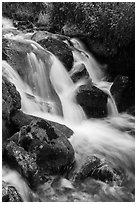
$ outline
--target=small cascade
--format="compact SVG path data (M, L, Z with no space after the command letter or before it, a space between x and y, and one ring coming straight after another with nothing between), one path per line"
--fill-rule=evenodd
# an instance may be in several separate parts
M76 90L82 82L78 83L79 84L74 84L65 68L61 62L54 56L53 58L53 62L50 73L50 78L55 90L59 96L62 104L64 120L71 123L75 122L76 124L79 123L85 119L86 119L86 117L83 110L82 109L76 102L75 97Z
M78 69L81 64L84 64L89 74L89 75L93 82L96 87L100 89L104 92L109 96L108 99L107 107L108 111L108 116L113 116L113 117L117 116L118 113L116 105L112 95L111 96L110 89L110 83L111 85L113 84L105 81L103 81L104 74L101 70L100 65L95 60L92 55L85 51L84 47L80 41L76 39L72 39L73 44L76 49L73 52L74 61L74 65L72 70L71 72L75 71L75 69Z
M102 81L100 82L99 82L96 86L107 94L108 96L107 108L108 112L108 117L113 116L111 117L116 117L118 116L118 112L116 104L110 91L110 89L113 83Z
M81 42L76 39L72 39L71 41L73 42L74 46L76 49L73 50L74 64L73 69L75 69L75 64L77 67L77 63L80 64L84 64L88 72L90 77L93 81L95 83L96 83L100 82L103 77L104 77L104 73L101 71L100 66L96 61L92 55L85 51L84 47Z

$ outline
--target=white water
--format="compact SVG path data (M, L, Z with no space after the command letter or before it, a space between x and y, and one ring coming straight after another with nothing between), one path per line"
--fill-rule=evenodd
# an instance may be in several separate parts
M95 61L91 56L84 51L80 52L74 49L73 55L75 60L74 67L78 63L84 63L89 74L96 86L98 87L109 95L108 104L108 108L109 118L102 120L97 120L93 119L87 120L85 115L82 109L76 102L75 95L77 89L79 85L84 83L84 81L79 81L78 83L74 84L65 68L59 60L52 54L51 55L52 64L51 67L46 67L42 57L38 59L36 55L33 51L27 55L29 63L33 73L36 73L31 75L33 81L35 85L35 94L32 87L25 83L14 69L10 65L3 61L3 75L10 81L15 84L16 88L20 92L22 103L22 110L27 113L33 115L43 118L47 119L67 125L74 131L74 135L69 139L76 153L80 158L91 155L96 154L107 159L112 163L114 167L122 167L124 171L128 174L128 176L134 180L134 138L126 133L121 131L121 128L134 128L134 122L131 122L131 116L127 115L125 118L124 115L118 114L116 106L112 96L109 91L110 87L107 83L103 82L103 86L101 81L103 74L100 70ZM51 92L53 88L59 97L62 105L63 117L57 116L56 111L56 105L54 108L55 110L50 112L44 104L48 103L49 101L53 101L53 104L56 103ZM37 52L41 52L40 46L35 42L27 40L27 43L30 43L32 47L37 49ZM45 102L40 104L38 101L39 98ZM33 97L28 97L27 93L28 94ZM14 41L19 40L17 37ZM81 51L84 48L80 47Z

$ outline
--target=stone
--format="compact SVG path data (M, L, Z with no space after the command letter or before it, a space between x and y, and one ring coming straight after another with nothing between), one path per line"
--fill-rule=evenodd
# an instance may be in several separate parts
M45 178L41 179L41 175L39 172L39 170L34 157L31 155L21 147L13 141L10 141L4 146L3 151L3 162L8 164L11 168L18 170L20 173L21 171L21 175L26 178L30 185L32 189L33 188L37 187L37 185L41 184Z
M73 148L65 135L59 130L46 121L41 119L36 119L38 120L31 121L30 125L24 126L20 129L20 132L15 133L3 146L3 161L9 165L10 167L15 168L20 172L22 176L26 178L31 188L35 189L38 185L43 183L47 181L50 176L59 174L60 175L67 172L74 162L74 152Z
M15 188L15 187L8 185L6 182L2 181L2 202L23 202L22 198L21 197Z
M119 176L117 171L111 167L111 164L110 164L102 158L102 159L98 157L95 155L91 156L89 156L81 158L81 161L77 161L77 158L76 161L75 165L73 168L70 172L69 175L69 179L73 181L73 183L76 182L80 182L86 179L87 178L93 178L93 179L102 181L108 183L108 182L110 183L116 181L114 182L120 183L121 181L121 180L120 176Z
M2 83L2 100L3 98L2 103L3 106L2 110L3 112L2 113L3 119L8 119L10 114L12 114L12 112L16 110L21 108L21 98L19 93L16 89L15 85L14 85L10 82L4 77L3 76Z
M7 139L7 138L11 136L12 134L10 130L10 117L15 111L20 109L21 107L21 98L19 92L17 91L15 86L11 83L4 77L2 77L2 135L3 141L4 143ZM14 127L11 129L14 130Z
M88 118L101 118L107 116L107 97L108 97L104 92L93 85L92 82L89 81L86 85L81 85L78 90L76 95L77 103L82 107Z
M27 151L31 153L36 155L36 161L38 165L39 166L44 169L44 171L48 173L49 174L55 174L60 172L67 168L73 163L74 159L74 151L69 141L68 141L66 136L59 131L55 127L50 125L51 124L46 121L41 119L36 121L32 121L30 125L26 128L22 127L20 133L21 136L18 139L18 143Z
M24 113L20 110L18 110L12 114L10 118L10 122L14 127L17 131L15 132L18 132L21 128L21 127L29 125L32 121L36 121L41 119L40 118L30 115ZM69 138L73 135L73 131L69 128L66 126L62 124L60 124L56 122L50 121L45 119L46 122L52 127L53 127L57 135L58 134L62 134L66 137Z
M73 60L73 55L70 47L64 42L60 40L50 37L48 37L48 38L40 40L38 42L41 46L54 54L64 65L68 71L72 68L74 59Z

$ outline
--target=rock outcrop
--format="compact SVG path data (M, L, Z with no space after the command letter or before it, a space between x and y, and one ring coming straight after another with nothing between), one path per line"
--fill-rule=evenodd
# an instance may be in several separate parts
M104 92L93 85L92 82L89 81L86 85L81 85L78 90L76 97L78 104L80 104L86 114L88 118L101 118L107 116L107 97L108 97Z

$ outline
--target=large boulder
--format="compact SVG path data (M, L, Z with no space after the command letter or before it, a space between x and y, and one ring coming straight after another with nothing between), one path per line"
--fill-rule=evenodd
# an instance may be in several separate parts
M72 51L68 45L64 42L60 40L50 37L49 37L45 39L43 39L38 41L39 44L46 49L54 54L64 65L68 71L72 68L73 64L73 56Z
M21 171L22 176L26 178L29 184L33 188L37 188L38 185L48 180L50 176L59 174L60 175L68 171L71 166L73 165L74 161L74 151L70 143L64 133L59 130L59 125L53 127L50 122L40 119L31 121L30 125L24 126L21 128L20 132L14 134L6 143L3 148L3 161L9 164L12 168L16 168L20 173Z
M107 98L108 96L101 90L95 86L93 85L91 81L90 81L85 85L81 85L78 90L77 93L76 97L78 104L82 107L88 118L99 118L107 116Z
M18 110L12 114L10 118L10 122L14 127L17 131L15 132L18 132L21 128L21 127L29 125L32 121L35 121L40 120L42 119L31 115L26 114L19 110ZM65 137L69 138L73 135L73 131L65 125L55 122L51 121L45 119L46 122L52 127L53 127L57 135L59 132L59 134L63 134Z

